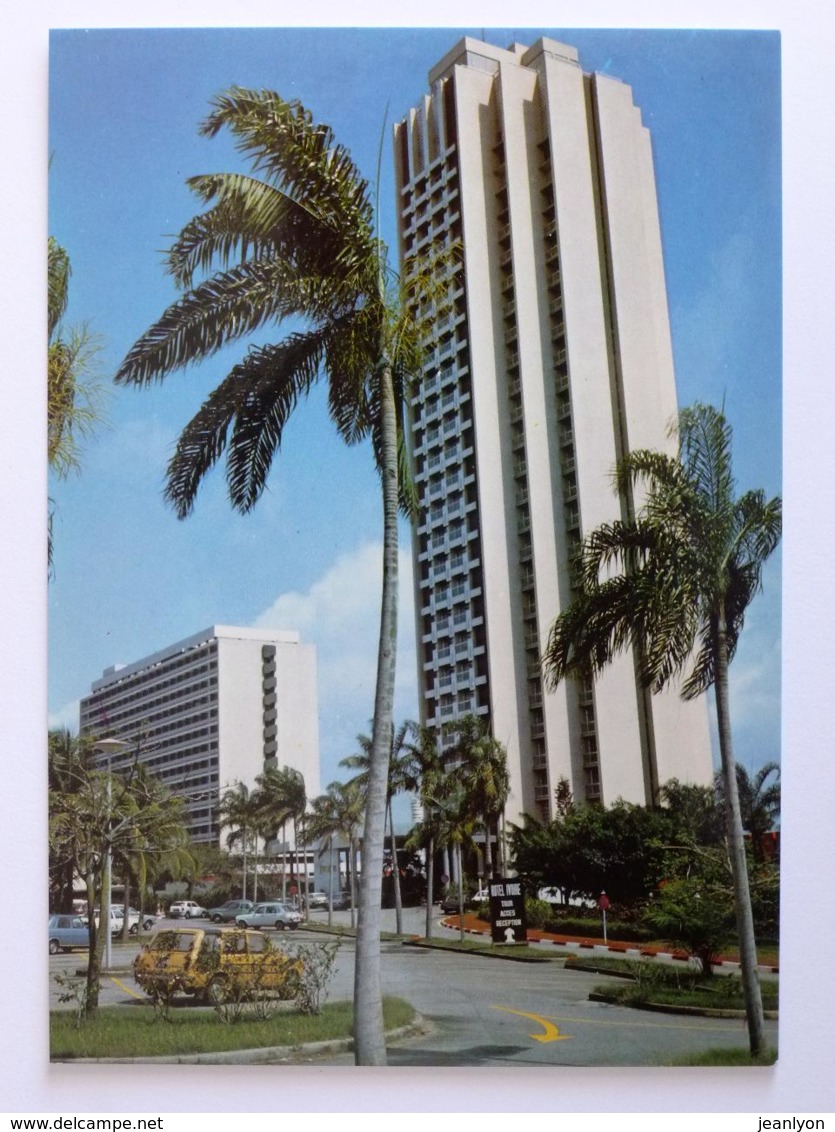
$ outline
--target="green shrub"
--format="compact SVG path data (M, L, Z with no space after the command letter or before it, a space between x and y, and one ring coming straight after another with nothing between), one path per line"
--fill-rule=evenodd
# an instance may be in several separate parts
M551 906L545 901L535 898L525 898L525 912L527 927L535 929L544 929L551 915Z

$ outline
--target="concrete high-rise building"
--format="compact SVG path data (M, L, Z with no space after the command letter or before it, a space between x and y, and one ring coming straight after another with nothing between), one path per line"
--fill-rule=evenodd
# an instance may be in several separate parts
M460 261L443 266L449 282L447 301L421 313L432 320L423 380L410 405L410 450L421 502L413 544L422 719L433 728L471 712L485 716L508 751L512 789L507 816L551 814L556 783L566 777L577 800L648 802L669 778L708 784L712 765L705 700L683 703L675 689L651 696L636 681L634 656L623 653L592 685L563 684L553 693L542 684L539 660L550 626L572 599L572 557L581 536L601 523L627 516L636 501L616 498L612 485L613 466L626 451L648 447L672 451L668 427L678 411L650 138L628 85L609 76L583 74L575 49L548 39L504 50L466 37L429 72L429 93L394 130L401 263L416 255L424 264L457 245Z
M91 694L80 702L80 734L96 737L112 736L126 743L124 753L98 757L102 766L109 760L114 773L127 768L136 757L166 787L185 799L191 835L194 842L219 843L218 805L225 789L240 781L253 788L256 776L270 765L293 767L303 774L309 798L320 792L319 752L315 646L301 643L296 632L214 626L131 664L114 666L92 685Z

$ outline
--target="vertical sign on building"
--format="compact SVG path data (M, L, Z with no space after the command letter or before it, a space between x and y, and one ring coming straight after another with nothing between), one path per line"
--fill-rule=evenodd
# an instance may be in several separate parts
M524 886L518 878L496 878L489 883L491 930L493 943L505 943L510 944L527 941L527 934L524 901Z

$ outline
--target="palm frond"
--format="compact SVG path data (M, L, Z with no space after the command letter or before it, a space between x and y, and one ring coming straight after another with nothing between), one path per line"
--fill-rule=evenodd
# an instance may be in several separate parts
M47 270L48 292L48 341L52 338L53 334L65 312L68 300L68 290L71 268L69 257L64 248L60 246L53 237L48 236L48 259Z
M244 263L228 272L215 275L168 307L161 317L133 346L123 361L114 379L118 384L146 384L153 380L160 380L172 370L212 355L228 343L262 326L266 321L317 308L318 298L314 279L298 278L291 266L281 261Z
M195 270L207 271L218 262L225 269L235 255L242 260L263 258L281 247L292 247L292 240L281 232L282 225L294 231L294 220L302 219L308 227L310 218L307 212L299 219L300 205L267 183L242 173L203 175L189 178L187 184L206 204L217 198L215 206L187 223L167 253L165 265L180 287L186 289L192 286Z
M253 91L235 87L215 98L212 111L201 126L203 136L215 136L224 125L235 137L238 150L252 160L255 171L265 173L276 186L313 209L321 220L344 230L354 230L356 238L372 248L373 212L366 182L360 175L347 150L337 142L329 127L314 122L311 113L298 101L286 101L273 91Z
M227 482L233 506L244 512L250 509L262 491L273 453L280 444L283 429L300 396L307 393L317 376L323 350L322 332L308 335L293 335L280 345L253 349L210 395L183 431L167 470L165 496L181 519L190 514L200 485L204 477L225 451L230 427L234 424L230 442Z

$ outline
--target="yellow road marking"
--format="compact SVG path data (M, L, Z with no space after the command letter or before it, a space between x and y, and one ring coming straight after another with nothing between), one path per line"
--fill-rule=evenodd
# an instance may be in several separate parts
M728 1027L690 1025L682 1023L661 1023L631 1020L626 1021L559 1016L543 1016L530 1014L525 1016L543 1020L551 1017L562 1023L568 1022L586 1025L599 1026L627 1027L631 1029L642 1028L651 1028L685 1030L692 1030L704 1032L728 1033ZM744 1028L744 1019L728 1019L729 1022L736 1021ZM496 1005L495 1009L507 1010L507 1008ZM518 1011L509 1011L515 1013L523 1013Z
M558 1027L544 1017L537 1014L524 1012L501 1006L494 1006L494 1008L500 1010L527 1018L531 1019L539 1024L543 1027L545 1032L542 1034L530 1034L529 1037L540 1042L544 1043L562 1040L568 1040L570 1036L560 1034Z
M131 988L126 985L114 976L110 976L112 982L114 983L124 991L137 999L145 1000L145 996L136 992Z

